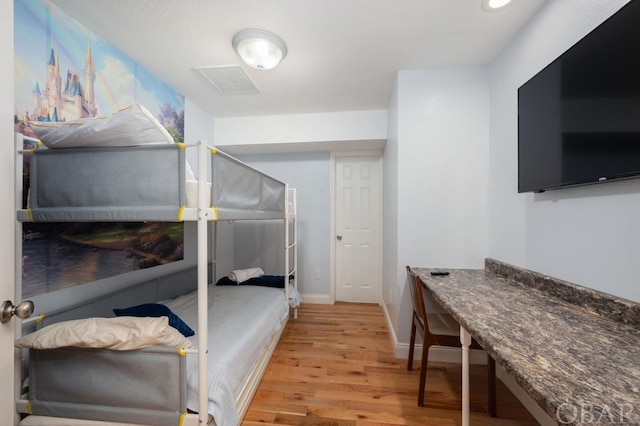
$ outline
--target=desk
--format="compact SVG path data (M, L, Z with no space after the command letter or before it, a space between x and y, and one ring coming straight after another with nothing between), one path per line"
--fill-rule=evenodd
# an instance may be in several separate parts
M451 269L449 276L432 276L428 268L411 267L421 279L424 287L460 324L463 336L469 333L522 388L560 425L618 424L635 425L640 424L640 304L621 299L505 264L488 258L483 270ZM463 358L463 425L465 418L464 408L468 410L468 390L464 390L464 362Z

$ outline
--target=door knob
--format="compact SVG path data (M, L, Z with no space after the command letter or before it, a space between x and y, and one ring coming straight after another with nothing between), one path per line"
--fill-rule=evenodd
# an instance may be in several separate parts
M342 235L337 235L337 240L340 241L342 240Z
M22 319L28 318L33 314L34 308L34 304L32 301L26 300L22 302L15 306L13 304L10 300L5 300L0 307L0 323L7 323L11 318L14 315Z

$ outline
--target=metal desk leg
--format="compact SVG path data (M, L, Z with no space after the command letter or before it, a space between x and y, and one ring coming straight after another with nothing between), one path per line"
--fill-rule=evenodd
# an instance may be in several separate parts
M469 394L469 347L471 343L471 336L461 325L460 330L460 339L462 346L462 426L469 426L469 415L470 411Z

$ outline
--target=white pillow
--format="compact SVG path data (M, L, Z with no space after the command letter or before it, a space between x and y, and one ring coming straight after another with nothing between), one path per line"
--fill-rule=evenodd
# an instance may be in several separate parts
M149 144L155 144L174 143L172 136L155 118L149 111L138 103L108 116L93 118L86 118L63 122L27 122L41 142L48 148L110 147L115 146L135 146Z
M193 344L177 330L169 325L168 317L137 317L121 316L123 317L107 318L96 317L77 320L66 321L50 325L16 340L15 346L19 348L50 349L64 347L103 348L115 350L134 350L156 345L180 348L192 348Z

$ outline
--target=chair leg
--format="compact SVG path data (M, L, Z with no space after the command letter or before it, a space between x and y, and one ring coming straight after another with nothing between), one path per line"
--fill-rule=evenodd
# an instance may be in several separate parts
M495 360L487 353L488 363L488 412L491 417L496 417L497 415L496 389L496 381Z
M423 349L421 363L420 378L418 396L418 406L423 408L424 404L424 398L426 383L426 377L429 349L431 345L425 341L424 335L423 338Z
M412 319L411 335L410 338L410 343L409 354L408 359L407 370L410 371L412 370L414 354L415 341L416 335L416 326Z

